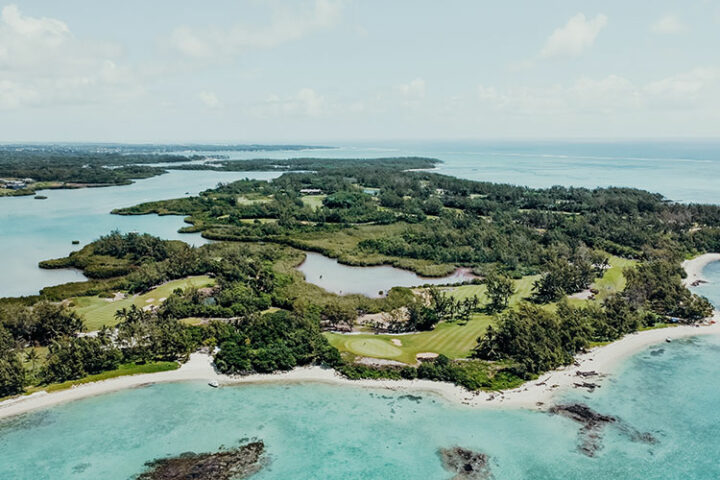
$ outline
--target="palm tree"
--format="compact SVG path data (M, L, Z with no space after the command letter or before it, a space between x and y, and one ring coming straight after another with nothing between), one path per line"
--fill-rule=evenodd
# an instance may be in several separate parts
M29 348L31 349L27 351L25 355L25 361L31 364L31 368L33 373L35 372L36 368L36 364L37 362L40 358L35 348Z

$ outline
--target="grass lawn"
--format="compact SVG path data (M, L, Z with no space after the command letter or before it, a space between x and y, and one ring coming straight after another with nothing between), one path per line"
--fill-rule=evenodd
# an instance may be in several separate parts
M144 364L135 364L133 363L121 365L118 369L112 370L70 381L42 386L31 387L26 390L26 394L31 394L40 391L52 392L67 389L77 385L105 380L122 376L161 372L179 369L179 364L176 362L152 362Z
M348 335L328 333L326 335L331 344L340 350L363 356L395 360L407 363L415 363L416 354L422 352L440 353L452 358L466 358L477 343L477 338L484 334L488 326L494 322L494 317L483 314L475 314L467 325L452 323L441 323L433 331L400 335L378 335L370 334ZM600 291L595 301L601 301L611 294L623 289L625 285L623 269L634 264L634 261L611 256L609 269L592 286ZM445 292L459 300L477 295L482 305L487 303L486 286L481 284L444 288ZM516 292L509 300L510 308L514 307L531 296L533 283L540 277L537 275L515 280ZM570 299L571 304L580 305L588 300ZM393 345L392 338L402 341L402 346ZM552 310L556 309L556 304L547 304L545 308Z
M277 219L271 218L242 218L244 219L240 219L241 223L245 223L250 224L256 223L256 221L263 224L273 223L277 223Z
M457 287L446 288L445 290L449 295L459 300L463 300L477 295L480 300L481 304L485 304L489 302L486 293L486 286L483 284L475 284L471 285L465 285ZM527 276L515 281L515 287L516 291L509 301L509 306L514 306L523 300L527 299L531 296L532 290L533 282L539 278L539 275Z
M321 207L323 200L327 195L306 195L301 197L304 204L310 207L315 210Z
M208 276L202 275L176 280L166 283L141 295L137 295L113 302L108 299L97 297L77 297L70 299L74 305L73 309L85 319L85 331L92 331L100 329L103 325L112 326L117 323L114 317L117 310L129 307L134 304L140 308L150 305L160 306L161 299L167 298L177 288L183 289L193 286L200 288L213 285L215 281Z
M253 194L244 195L238 196L236 201L238 205L250 205L260 203L268 203L271 199L270 197L261 195Z
M602 277L591 286L599 291L595 298L599 300L603 300L613 293L624 290L626 284L626 280L623 274L623 269L636 265L638 261L621 258L614 256L609 257L610 268L606 270Z
M379 335L369 334L347 335L332 333L325 334L331 344L341 351L346 351L361 356L392 359L410 364L415 364L417 354L423 352L431 352L443 354L451 358L466 358L476 343L477 337L483 335L492 321L492 316L477 314L465 325L454 323L441 323L432 331L402 335ZM393 339L399 340L403 346L397 346L392 343Z
M621 291L625 288L626 280L623 274L623 269L636 265L638 261L626 259L610 255L609 260L610 267L605 271L602 277L598 278L590 287L598 290L598 294L596 294L594 300L587 300L572 298L568 299L569 304L573 306L579 306L588 301L592 301L601 302L614 293Z

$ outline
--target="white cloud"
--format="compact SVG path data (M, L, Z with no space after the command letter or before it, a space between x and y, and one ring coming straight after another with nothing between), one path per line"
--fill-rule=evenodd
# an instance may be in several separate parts
M270 95L264 102L253 109L253 113L257 116L264 118L282 116L320 117L328 113L330 106L324 97L311 88L301 88L295 95L288 97L282 97L276 94Z
M102 99L125 99L138 93L141 89L135 82L135 77L129 69L116 63L122 51L114 45L99 42L87 43L75 37L66 23L53 18L36 18L23 15L16 5L8 5L0 10L0 75L2 79L0 86L0 108L6 109L27 106L47 106L57 104L87 104Z
M207 107L212 109L221 108L222 104L215 93L210 91L201 91L198 95L201 102Z
M562 27L555 30L546 41L540 53L540 57L544 58L559 57L567 57L578 56L587 48L591 47L600 31L607 25L607 16L603 14L599 14L592 19L587 19L584 14L580 13L573 17Z
M332 27L339 21L341 10L341 2L334 0L316 0L309 8L307 4L300 10L276 7L270 24L263 28L239 24L227 29L214 28L198 29L183 26L174 30L170 39L171 45L185 56L197 59L217 59L235 56L251 49L270 48L299 39L316 31Z
M32 89L10 81L4 80L0 80L0 110L7 109L13 109L21 107L23 105L32 104L37 101L38 93Z
M45 37L52 40L60 38L70 34L70 31L65 23L56 19L23 17L16 5L8 5L2 9L2 15L3 23L10 29L24 36L36 36Z
M658 34L663 34L668 35L680 33L686 30L686 26L674 15L666 15L655 22L651 27L651 31Z
M408 83L399 85L398 89L403 96L409 99L414 100L421 99L425 97L426 89L426 84L423 78L416 78Z
M313 89L307 88L303 88L298 93L296 97L296 103L301 111L308 116L315 117L320 115L323 113L325 106L325 99L316 93Z
M720 68L710 67L700 67L687 72L671 76L657 81L651 82L643 86L643 95L652 99L652 107L659 108L686 109L693 107L704 107L720 109Z
M612 75L599 79L582 77L569 85L556 85L540 88L514 88L500 89L491 86L479 85L476 91L479 104L491 110L502 111L514 115L585 114L613 114L631 111L668 110L706 108L720 109L720 68L704 67L643 84L637 84L622 76Z

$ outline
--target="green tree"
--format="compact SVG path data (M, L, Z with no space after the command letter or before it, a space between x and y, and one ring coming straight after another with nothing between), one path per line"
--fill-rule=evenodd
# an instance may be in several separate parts
M487 289L487 294L490 300L490 304L488 306L491 311L499 312L507 308L510 298L515 292L515 284L510 277L495 270L493 270L485 276L485 282Z

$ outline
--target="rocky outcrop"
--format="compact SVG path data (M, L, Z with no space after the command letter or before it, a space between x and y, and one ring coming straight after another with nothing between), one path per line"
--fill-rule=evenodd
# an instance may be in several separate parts
M259 471L262 467L262 458L264 451L264 442L256 441L231 450L225 450L215 453L205 453L199 454L192 452L185 453L175 457L155 460L146 464L150 468L136 478L138 480L235 480L245 478Z
M446 449L440 449L439 454L445 469L455 474L452 480L490 480L494 478L489 466L489 458L486 454L469 450L459 447L453 447Z
M612 425L622 433L633 441L651 444L657 443L656 438L652 434L645 432L641 432L626 424L616 417L598 413L586 405L578 403L574 404L557 405L550 408L548 412L566 417L580 424L578 449L583 454L590 457L594 457L598 450L602 449L602 434L607 426Z

